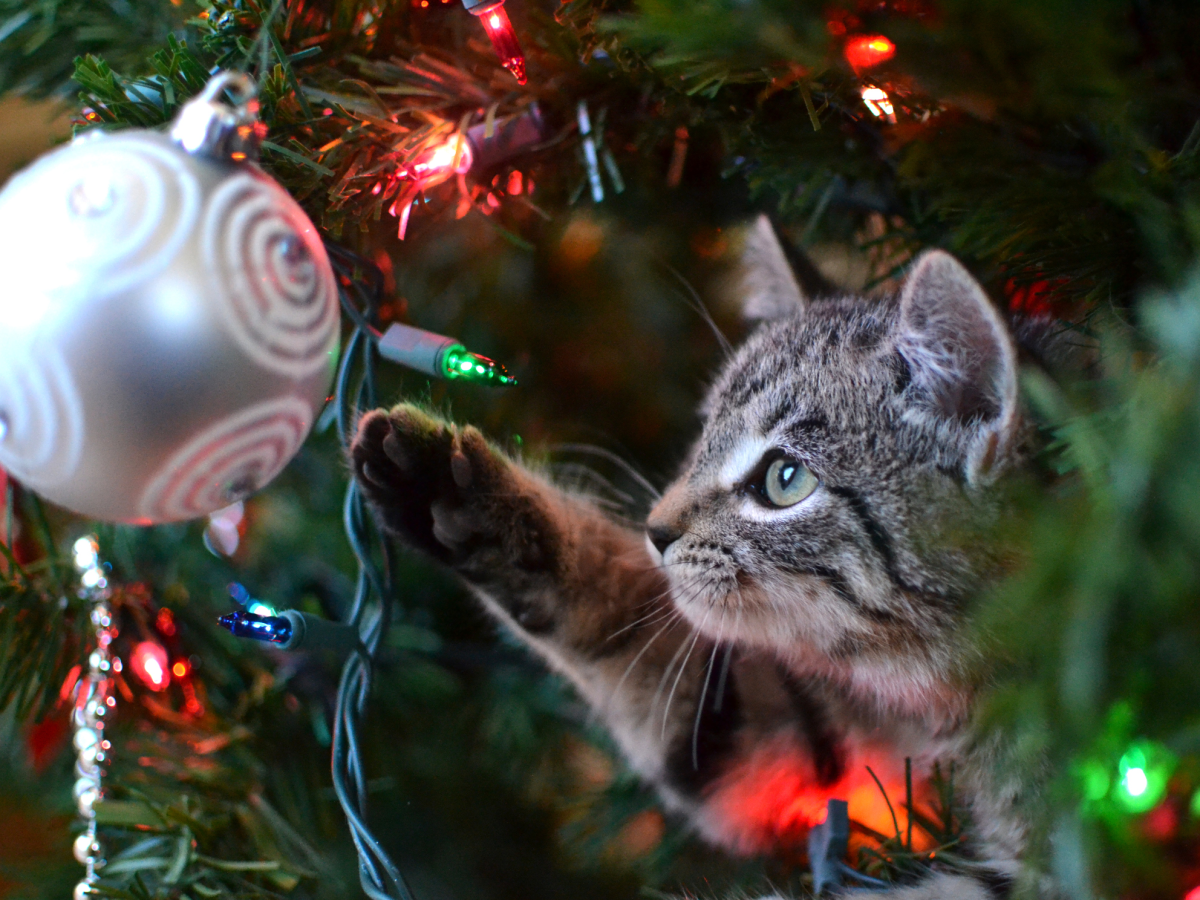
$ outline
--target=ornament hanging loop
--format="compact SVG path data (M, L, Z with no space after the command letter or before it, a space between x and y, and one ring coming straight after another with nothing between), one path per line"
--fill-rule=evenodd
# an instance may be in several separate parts
M246 73L227 71L216 74L198 96L183 107L172 126L171 137L189 153L214 159L241 162L257 159L259 148L266 132L265 125L258 120L259 104L256 98L257 90L254 82ZM223 92L228 92L237 105L232 107L220 99Z

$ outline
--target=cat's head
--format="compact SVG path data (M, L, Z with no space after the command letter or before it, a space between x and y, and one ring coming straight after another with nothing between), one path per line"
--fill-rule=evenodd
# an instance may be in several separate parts
M919 694L946 677L956 664L951 641L967 598L993 564L981 526L996 515L990 486L1018 461L1025 428L1018 404L1016 359L1012 339L979 285L963 266L943 251L928 251L914 262L899 296L870 299L854 296L806 301L769 223L763 218L750 237L745 311L764 321L721 371L703 408L704 428L682 473L648 517L648 536L672 581L676 605L698 629L717 638L761 646L883 685L894 677L896 691Z

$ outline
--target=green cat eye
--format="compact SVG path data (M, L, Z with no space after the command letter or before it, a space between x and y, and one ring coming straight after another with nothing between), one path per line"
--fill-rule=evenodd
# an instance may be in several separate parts
M780 508L793 506L811 495L818 485L818 480L814 474L800 462L789 457L779 457L770 463L763 478L760 494L772 505Z

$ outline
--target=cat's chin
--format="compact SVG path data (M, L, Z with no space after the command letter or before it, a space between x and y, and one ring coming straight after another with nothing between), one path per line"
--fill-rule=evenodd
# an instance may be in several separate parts
M674 603L686 620L702 634L718 642L730 642L772 650L783 656L794 654L799 648L804 652L835 655L851 635L861 640L869 638L860 619L847 610L845 602L817 577L795 576L780 584L759 581L742 573L732 574L721 571L691 571L689 567L680 566L671 571Z
M897 653L885 634L849 610L844 600L817 577L798 576L776 585L759 583L746 577L726 579L719 574L681 571L671 573L676 607L697 631L715 641L765 649L798 674L828 678L871 705L896 713L922 718L939 728L958 724L966 714L969 694L954 676L949 655L914 645L911 653Z

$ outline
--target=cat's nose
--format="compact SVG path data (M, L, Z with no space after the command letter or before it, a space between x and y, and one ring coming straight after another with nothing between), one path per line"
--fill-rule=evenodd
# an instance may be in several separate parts
M683 532L678 527L671 525L655 525L647 527L647 534L651 542L661 554L665 553L668 547L682 536Z

